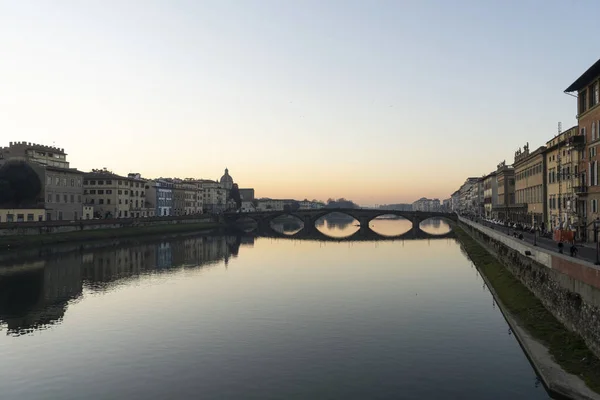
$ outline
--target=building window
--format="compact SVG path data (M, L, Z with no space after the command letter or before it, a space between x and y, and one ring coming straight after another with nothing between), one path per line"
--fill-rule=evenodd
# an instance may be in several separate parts
M98 190L98 194L101 195L103 195L104 194L104 190Z
M117 200L119 201L119 204L122 204L122 199Z
M118 195L122 195L122 190L118 190Z
M109 199L111 198L107 199L107 204L111 204L111 199Z
M127 191L126 189L124 192L125 195L128 195L129 193L128 189Z
M75 199L74 194L71 194L70 197L70 202L73 203L75 202Z
M52 202L52 196L53 195L49 194L47 196L47 202L50 203Z
M106 194L112 194L112 190L106 190Z
M60 186L60 179L61 178L57 177L55 179L55 184L56 186Z
M46 179L46 185L51 185L52 183L52 178L51 176L47 176Z
M112 185L112 180L107 180L106 183L108 185Z
M58 211L57 215L58 213L58 215L57 219L60 220L64 219L63 218L63 214L62 211Z
M65 186L66 188L67 184L67 178L65 177L66 178L62 178L62 182L63 186Z
M27 220L28 222L33 221L34 221L34 214L29 213L28 215L27 213Z
M77 186L80 187L81 187L82 183L81 178L78 178L77 181Z
M103 185L104 183L104 181L102 180L98 180L97 184L99 185Z
M586 111L587 101L587 89L583 89L579 94L579 114L581 114L585 112Z
M125 204L128 204L128 199L125 199Z
M104 199L99 199L99 204L104 204Z
M6 218L6 222L14 222L14 214L7 214Z
M91 204L95 204L95 200L94 199L90 199L89 202Z
M63 196L64 203L68 203L68 197L65 193Z
M73 179L71 179L71 187L74 187L75 185L75 180Z
M78 195L78 203L81 203L82 199L81 200L81 195Z
M597 199L593 199L592 201L591 199L591 205L590 203L591 208L591 212L593 213L597 213Z
M55 202L58 203L60 202L60 196L61 195L57 194L55 196Z

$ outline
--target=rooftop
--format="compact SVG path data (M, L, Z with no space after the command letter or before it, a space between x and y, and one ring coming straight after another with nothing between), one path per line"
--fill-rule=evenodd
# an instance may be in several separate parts
M33 148L39 150L51 151L57 153L66 155L65 151L64 153L64 148L59 148L54 146L50 146L34 143L22 141L20 142L9 142L9 148L15 146L24 146L29 148Z
M45 165L43 166L48 170L58 171L74 173L84 174L84 172L79 170L75 168L64 168L55 166Z
M87 172L86 171L85 176L88 180L89 178L96 179L105 179L109 178L114 179L129 180L133 180L130 178L124 177L107 170L92 170L91 172Z
M577 91L582 89L593 80L600 75L600 59L590 67L576 80L563 92L567 93Z

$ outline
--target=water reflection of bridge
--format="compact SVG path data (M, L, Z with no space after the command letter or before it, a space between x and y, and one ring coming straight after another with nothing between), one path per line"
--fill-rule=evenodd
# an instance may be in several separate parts
M442 234L432 234L419 229L413 229L400 235L392 236L383 235L376 232L369 228L358 229L355 233L344 237L335 237L327 235L318 229L310 230L302 229L295 233L287 234L276 230L272 228L259 227L248 234L258 237L279 238L301 240L309 240L325 242L344 242L377 241L423 240L424 239L438 239L455 238L453 230Z

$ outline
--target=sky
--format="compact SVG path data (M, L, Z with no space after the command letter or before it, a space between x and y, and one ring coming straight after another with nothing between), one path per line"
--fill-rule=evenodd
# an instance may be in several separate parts
M559 120L565 130L576 124L576 99L562 92L600 57L600 43L597 38L600 4L597 0L410 1L296 0L137 1L91 0L0 0L0 147L16 140L64 147L72 166L84 171L105 167L116 173L140 172L145 178L169 177L219 179L226 166L240 187L255 187L257 197L326 199L344 197L361 204L409 203L423 196L445 199L470 176L481 176L494 170L502 159L512 164L514 152L528 141L533 150L555 136Z

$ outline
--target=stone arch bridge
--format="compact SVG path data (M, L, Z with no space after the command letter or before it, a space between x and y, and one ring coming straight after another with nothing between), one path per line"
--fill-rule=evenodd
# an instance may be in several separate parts
M410 231L402 235L406 237L412 236L418 238L432 236L421 230L419 226L421 222L431 218L442 218L453 224L458 221L456 214L451 213L389 210L375 209L358 209L336 208L326 208L328 209L308 210L298 210L293 212L283 211L272 211L241 213L225 213L224 216L226 222L232 226L244 219L251 219L257 223L259 230L265 231L271 229L271 221L276 218L282 216L292 216L297 218L304 223L304 228L293 236L310 236L316 233L317 229L314 225L318 219L332 213L340 213L348 215L358 221L360 226L359 232L364 236L370 236L379 235L370 229L370 222L377 217L385 215L393 215L401 217L412 222L412 227Z

